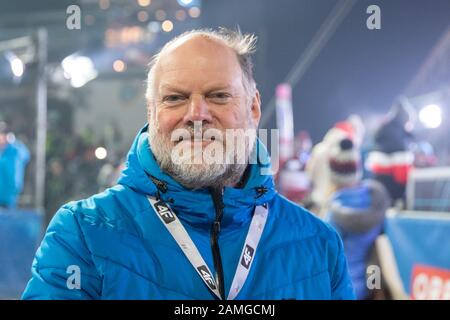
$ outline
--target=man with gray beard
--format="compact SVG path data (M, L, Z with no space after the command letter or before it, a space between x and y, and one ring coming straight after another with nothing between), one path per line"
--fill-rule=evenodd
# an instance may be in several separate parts
M256 36L227 30L194 30L183 34L168 42L150 63L146 96L149 122L138 134L128 155L127 164L117 185L91 198L64 205L53 219L32 266L33 276L23 294L24 299L349 299L354 297L341 241L335 230L299 206L290 202L276 192L270 168L270 158L264 144L255 136L261 114L261 100L253 77L251 56L255 49Z

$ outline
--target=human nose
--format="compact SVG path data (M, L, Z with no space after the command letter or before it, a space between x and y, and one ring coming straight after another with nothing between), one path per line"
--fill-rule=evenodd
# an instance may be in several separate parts
M196 95L192 94L190 99L187 112L184 118L185 124L186 122L193 123L196 121L201 121L202 123L206 122L208 123L212 121L212 116L210 112L209 107L207 103L202 95Z

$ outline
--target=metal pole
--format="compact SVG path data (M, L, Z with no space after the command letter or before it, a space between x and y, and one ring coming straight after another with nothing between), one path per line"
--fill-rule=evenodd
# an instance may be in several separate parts
M37 58L38 70L37 77L36 100L37 113L36 132L37 139L36 144L36 160L35 183L35 208L44 214L47 223L49 219L45 213L44 203L45 191L46 149L47 121L47 89L46 68L48 55L47 48L47 30L43 28L40 28L37 33Z

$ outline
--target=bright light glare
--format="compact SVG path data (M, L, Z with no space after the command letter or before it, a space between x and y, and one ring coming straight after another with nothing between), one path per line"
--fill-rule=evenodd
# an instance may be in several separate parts
M23 75L24 71L24 65L22 61L18 58L16 57L12 59L10 63L11 63L11 69L15 77L20 77Z
M62 62L62 66L64 70L65 76L70 79L71 85L76 88L82 87L84 85L88 82L96 78L98 74L97 70L96 70L92 61L89 57L83 56L78 56L72 55L65 58Z
M437 128L441 125L442 121L442 111L441 109L438 105L432 104L424 107L420 110L419 115L419 119L423 125L427 128Z
M95 151L95 155L97 159L102 160L106 158L107 156L107 150L103 147L97 147Z
M125 62L119 59L113 62L113 67L114 71L119 72L119 73L125 71L126 67L126 66Z
M193 18L198 18L200 16L201 12L200 8L196 7L191 7L188 11L190 16Z
M150 5L151 4L151 0L139 0L137 1L140 6L145 7Z
M25 65L22 60L18 57L12 52L6 52L5 55L10 64L10 67L14 77L18 78L22 77L23 73L24 73Z
M163 31L168 32L172 31L173 29L173 24L170 20L166 20L162 23L161 27Z
M189 6L192 2L194 0L178 0L178 3L182 6Z

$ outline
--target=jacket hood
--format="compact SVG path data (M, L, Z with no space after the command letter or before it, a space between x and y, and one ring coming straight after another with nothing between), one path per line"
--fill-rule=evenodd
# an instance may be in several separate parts
M203 188L192 190L185 188L160 168L151 150L148 138L148 123L137 135L128 154L126 164L118 183L129 187L139 193L161 198L169 204L181 220L200 227L210 228L211 224L215 217L215 209L211 193L208 188ZM233 224L241 224L246 222L251 218L255 206L267 203L276 193L272 176L263 174L263 170L270 170L270 158L264 145L258 138L257 147L258 160L256 164L249 164L247 180L243 188L224 187L223 194L224 211L222 222L223 227Z

